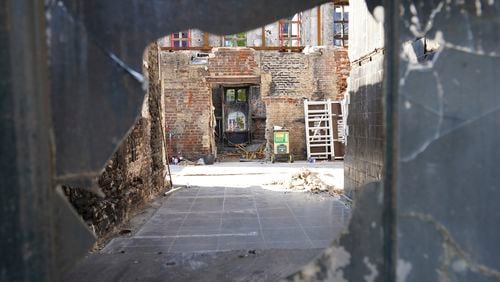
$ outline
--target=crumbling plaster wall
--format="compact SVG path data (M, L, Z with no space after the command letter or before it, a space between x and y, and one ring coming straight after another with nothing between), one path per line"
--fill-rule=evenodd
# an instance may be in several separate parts
M350 102L348 107L349 113L347 122L349 130L345 157L344 184L347 195L353 198L357 188L367 183L380 180L382 176L383 160L383 119L382 96L383 64L383 53L373 51L384 47L382 24L376 21L363 0L352 0L350 4L350 29L349 58L352 63L348 84L348 91Z

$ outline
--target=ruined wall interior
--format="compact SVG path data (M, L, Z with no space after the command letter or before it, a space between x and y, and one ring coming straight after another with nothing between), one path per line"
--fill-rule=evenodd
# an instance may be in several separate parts
M336 65L345 53L343 49L326 48L309 54L297 53L261 53L261 66L264 73L269 74L268 90L262 90L262 97L266 104L267 113L266 126L266 138L270 149L272 145L272 126L284 126L290 130L290 149L296 159L305 159L306 155L304 108L303 99L314 100L335 99L343 95L338 92L337 84L342 84L340 75L336 71ZM349 62L343 61L347 66Z
M146 203L165 190L165 167L163 133L161 122L162 113L157 55L158 55L157 46L152 44L145 57L148 66L145 70L149 76L150 81L148 91L139 117L131 131L106 165L104 171L98 179L98 185L106 197L102 198L93 193L74 187L66 186L64 190L70 201L86 223L100 238L114 231L116 227L123 223Z
M344 188L348 196L354 197L357 189L367 183L382 179L383 159L383 110L382 106L383 56L383 28L381 23L377 22L366 6L365 1L359 0L354 0L350 3L350 17L349 58L351 62L351 72L348 80L349 112L347 123L349 132L344 165Z
M346 48L321 48L309 53L294 53L267 51L256 51L250 48L214 48L206 62L194 64L191 59L197 52L191 51L162 52L163 89L167 105L176 105L167 108L166 119L167 134L170 138L170 144L174 153L180 153L191 160L214 153L215 147L208 134L213 131L212 122L212 88L224 85L238 84L258 86L253 94L261 97L252 106L259 104L254 115L254 125L258 128L257 139L272 140L272 126L285 126L293 132L290 138L292 152L297 159L305 159L305 132L303 99L317 100L328 99L342 99L345 92L346 82L349 66ZM266 132L264 137L261 130L265 123ZM269 149L273 143L268 142Z
M261 90L260 86L250 86L249 102L249 106L251 114L252 120L252 127L251 131L252 135L252 140L260 141L265 140L266 124L266 119L267 111L265 103L262 99Z
M163 86L162 86L165 103L165 124L167 139L169 150L169 156L176 156L180 153L183 157L194 160L214 153L215 146L212 134L214 127L213 121L211 89L209 84L206 80L208 73L206 65L200 64L192 64L191 59L197 53L189 51L180 51L175 53L161 52L161 73Z

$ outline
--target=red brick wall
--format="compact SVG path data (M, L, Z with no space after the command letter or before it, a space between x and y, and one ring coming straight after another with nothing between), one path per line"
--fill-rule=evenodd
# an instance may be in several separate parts
M347 80L350 74L350 63L348 55L348 48L336 48L334 52L334 62L333 66L335 75L337 79L337 99L341 100L346 93L347 89Z
M341 100L345 95L347 87L347 79L349 75L350 65L346 48L334 48L322 50L322 55L314 58L313 75L316 84L314 96L311 98L320 100L324 99Z
M292 139L292 150L297 159L305 158L305 129L303 107L303 97L311 100L328 99L341 99L345 92L349 66L346 49L328 48L312 54L294 53L282 53L270 51L258 51L248 48L215 48L208 60L207 64L191 64L191 58L195 52L183 51L162 54L162 63L166 113L167 135L172 134L170 155L179 153L193 160L214 151L215 145L212 139L213 129L210 124L212 113L212 95L211 90L214 85L207 82L207 77L236 76L261 76L261 96L265 103L265 119L261 119L255 126L266 127L266 135L271 142L269 132L274 125L284 125L293 130Z
M233 76L256 75L259 73L259 66L255 59L255 55L256 51L254 49L246 48L215 48L213 51L214 56L209 59L208 68L211 75L216 76Z
M281 53L267 52L261 56L262 70L271 76L263 83L268 83L268 87L262 94L265 100L267 109L266 132L269 150L272 150L272 129L275 125L287 127L290 131L290 148L296 159L305 159L306 155L305 125L304 116L303 99L316 100L330 99L338 100L343 98L346 88L346 80L348 72L344 78L345 70L349 68L347 53L345 49L329 48L311 54L291 53Z
M264 100L268 109L267 118L266 138L268 142L269 149L272 153L273 143L273 125L284 126L290 131L290 140L289 138L291 154L292 153L296 159L305 159L306 146L305 143L305 130L303 98L281 97L266 97Z
M204 65L191 64L191 57L194 53L187 51L182 52L168 53L162 53L163 83L163 92L165 96L165 120L166 132L169 145L169 156L177 155L179 152L182 156L191 160L195 160L213 153L214 147L212 137L213 133L212 118L212 106L211 89L209 84L206 80L208 73Z

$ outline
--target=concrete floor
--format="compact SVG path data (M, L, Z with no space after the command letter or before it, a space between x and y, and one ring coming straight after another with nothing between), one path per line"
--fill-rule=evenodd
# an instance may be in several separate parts
M287 175L300 170L304 164L269 167L264 168L243 163L239 164L198 167L174 167L174 183L180 182L179 171L185 171L183 181L202 181L198 178L201 172L206 186L180 189L161 200L158 208L132 236L115 238L100 252L87 256L67 277L68 281L272 281L292 273L321 252L339 233L347 223L349 210L341 200L326 194L294 193L270 190L253 184L268 182L267 174L281 170ZM229 187L209 187L218 181L233 185ZM239 183L226 177L237 176L239 170Z

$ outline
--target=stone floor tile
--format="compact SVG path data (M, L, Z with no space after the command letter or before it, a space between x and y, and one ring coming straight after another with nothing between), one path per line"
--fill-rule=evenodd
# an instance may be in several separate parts
M295 220L295 218L291 216L287 217L262 217L260 218L260 222L262 226L262 228L266 229L273 228L300 228L300 227L299 223Z
M259 215L259 217L263 218L266 217L292 217L293 215L293 213L287 208L281 208L259 209L258 207L257 211Z
M199 193L198 191L197 197L205 196L216 197L223 197L225 193L225 188L223 187L211 187L209 188L200 188Z
M213 251L217 251L217 237L191 237L189 238L176 238L171 247L170 248L169 252L190 252Z
M174 236L178 233L180 226L167 226L167 227L156 225L150 225L148 224L144 226L134 235L137 236Z
M253 197L226 197L224 201L224 211L235 211L250 210L254 210L255 208L255 203Z
M223 210L223 206L224 198L220 197L216 198L201 198L197 197L191 209L192 212L220 212Z
M332 244L333 240L311 240L313 247L318 248L326 248Z
M266 248L271 249L308 249L313 248L313 246L311 242L307 240L302 240L300 241L266 241Z
M339 227L311 227L307 228L303 228L308 236L311 240L330 240L332 241L338 236L340 229Z
M258 218L223 218L221 224L221 230L224 232L235 230L236 231L240 230L255 229L259 229L260 227Z
M304 241L308 240L307 236L301 228L275 228L273 229L262 229L262 233L265 241L277 241Z
M222 217L223 219L240 218L258 218L258 215L257 210L253 209L254 210L250 210L230 211L225 211L222 213Z

